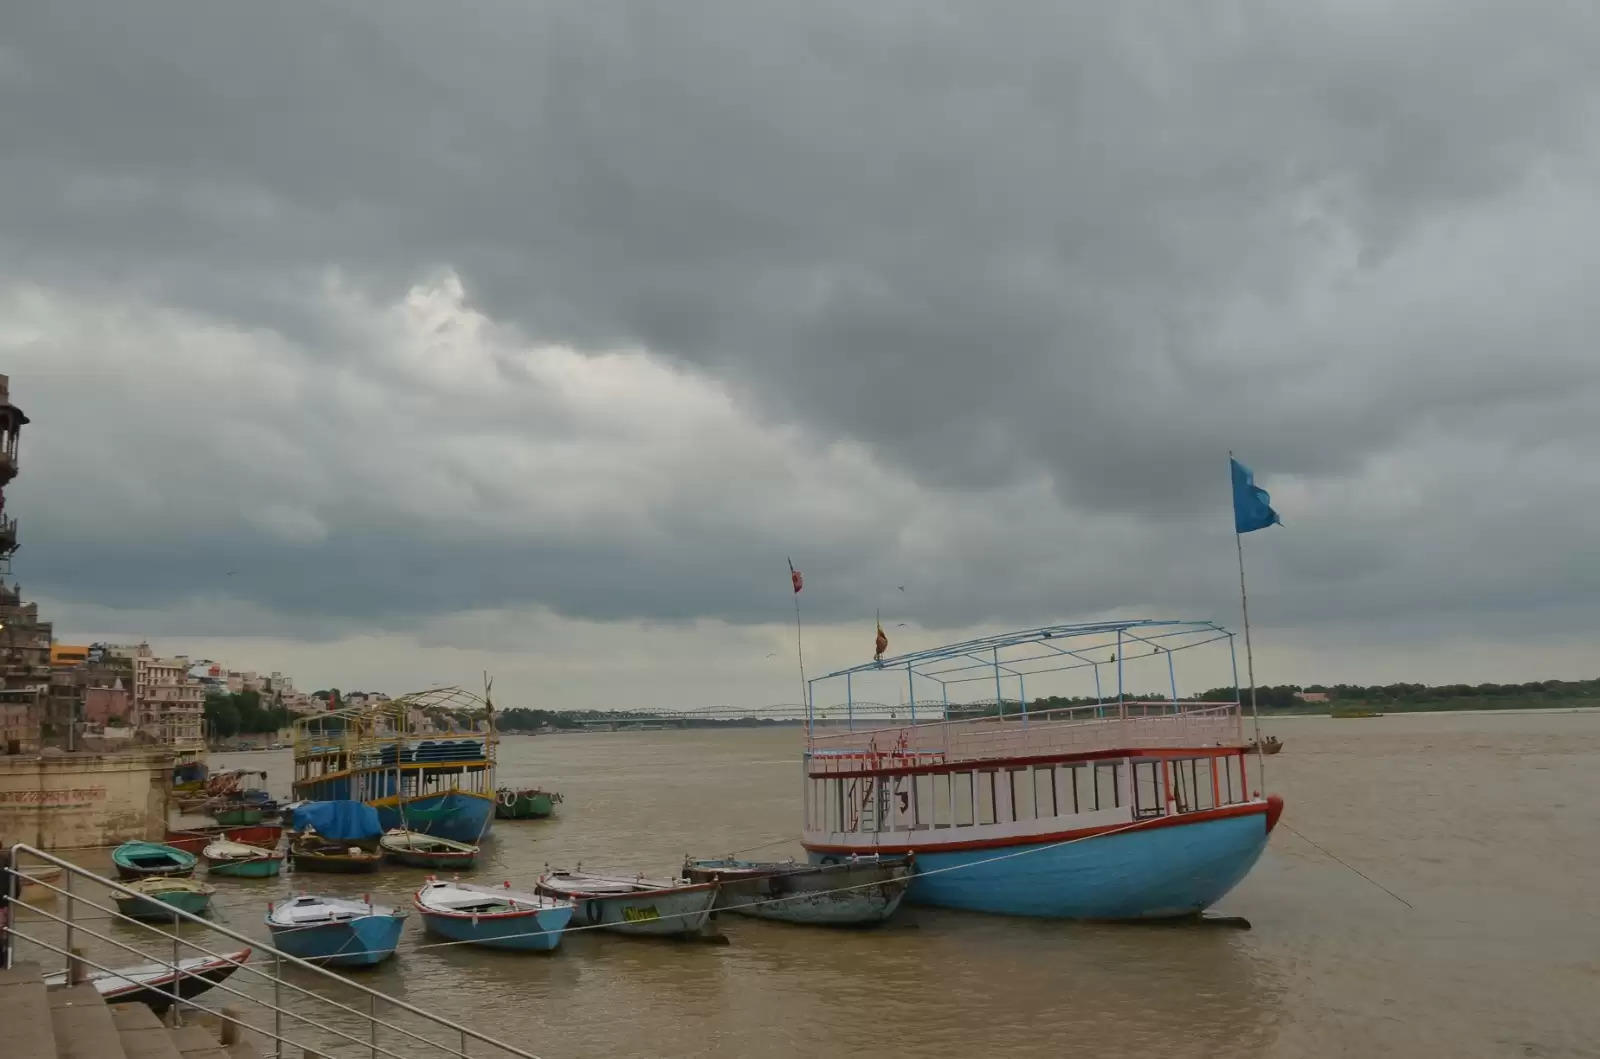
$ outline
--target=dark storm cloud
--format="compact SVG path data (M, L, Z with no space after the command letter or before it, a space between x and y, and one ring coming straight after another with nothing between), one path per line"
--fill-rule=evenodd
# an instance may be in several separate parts
M1600 362L1592 353L1596 157L1597 16L1582 5L1219 5L634 4L134 5L28 4L0 39L0 274L57 292L69 311L101 300L171 308L177 323L138 325L157 335L229 330L240 361L279 365L260 401L215 378L169 391L210 408L145 452L187 456L176 474L131 466L103 480L185 491L213 510L186 521L154 510L121 535L53 478L21 481L55 533L29 545L40 574L63 595L211 591L183 571L251 563L225 590L266 604L374 620L531 600L587 617L767 614L762 566L801 540L840 589L834 613L857 614L903 569L926 575L923 618L954 623L1147 603L1205 609L1227 590L1223 453L1248 454L1297 512L1266 554L1286 622L1579 598L1594 588L1578 511L1598 515L1591 452ZM696 387L723 386L745 413L656 471L672 485L657 494L627 478L627 457L570 479L550 470L615 425L572 406L555 381L528 378L519 348L554 343L586 350L637 348L692 368ZM351 299L379 314L443 269L460 276L470 302L506 330L473 364L492 380L466 394L390 363L394 336L351 321ZM91 414L37 351L68 373L90 342L129 342L123 371L197 364L114 327L31 349L82 464L161 404L148 382ZM803 453L852 443L875 470L853 476L820 456L797 468L769 454L740 472L724 457L769 427ZM677 435L667 406L635 398L625 408L669 423L632 440L657 454ZM413 482L376 452L399 434L420 447ZM518 481L551 490L512 527L487 512L519 505Z

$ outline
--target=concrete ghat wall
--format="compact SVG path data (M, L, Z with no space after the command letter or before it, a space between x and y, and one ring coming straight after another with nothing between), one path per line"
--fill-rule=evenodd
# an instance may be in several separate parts
M0 845L25 842L46 850L109 846L131 839L161 839L166 825L173 755L166 751L136 751L100 754L56 754L0 756Z

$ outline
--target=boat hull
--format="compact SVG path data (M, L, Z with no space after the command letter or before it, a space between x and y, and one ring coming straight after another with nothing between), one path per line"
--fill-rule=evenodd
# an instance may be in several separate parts
M499 794L495 807L495 817L502 819L533 819L546 818L554 814L555 799L551 792L538 791L534 792L511 791Z
M219 837L268 849L276 847L280 840L283 828L277 825L236 826L166 831L164 844L199 856L206 846Z
M404 815L393 797L370 802L378 812L382 830L408 830L476 845L482 836L487 834L494 818L495 801L492 797L464 791L448 791L439 794L407 799L404 805Z
M800 924L828 926L870 926L887 920L899 907L911 882L911 861L901 858L891 865L867 864L807 868L803 865L779 868L764 874L721 870L712 862L690 863L684 873L695 881L719 880L720 886L716 909L750 917Z
M1051 843L1024 842L973 849L942 850L937 846L915 848L917 869L905 898L912 903L1008 915L1091 920L1142 920L1195 916L1220 899L1249 873L1265 846L1273 815L1264 804L1261 811L1099 835L1075 841ZM825 862L828 855L812 851L813 862Z
M368 873L377 871L382 859L381 855L369 853L353 856L348 854L295 851L291 853L295 871L344 874Z
M425 928L431 933L450 940L468 942L490 948L519 951L547 951L555 949L560 943L562 933L573 919L573 908L565 906L556 906L518 914L487 915L475 917L442 914L419 908Z
M158 1015L163 1015L173 1002L170 994L174 992L183 999L190 999L203 993L230 976L249 959L252 950L246 949L225 957L215 958L194 958L180 961L175 991L171 967L152 964L120 969L115 973L91 972L87 978L107 1004L137 1002L146 1004ZM68 980L65 972L43 976L46 986L64 986Z
M269 924L273 945L292 956L327 966L355 967L377 965L393 955L404 927L404 917L393 915L371 915L350 920L309 926L282 926Z
M263 811L260 807L252 806L220 810L212 815L219 826L232 827L260 824L263 818Z
M243 860L208 861L207 871L209 875L240 878L267 878L276 877L280 874L283 861L282 855L268 858L258 858Z
M707 925L717 899L717 887L664 894L660 892L634 895L570 896L554 891L548 891L556 896L572 900L576 907L573 917L574 925L595 927L618 933L649 936L686 936L700 933Z
M196 857L192 854L159 844L131 842L118 847L113 851L112 859L119 878L124 881L147 878L186 877L191 876L198 862Z
M174 908L195 915L204 915L210 909L211 897L209 893L190 891L178 891L157 896L128 897L119 895L115 899L119 912L131 918L148 922L169 922L178 918L174 912Z
M400 850L384 848L384 857L389 861L403 866L437 870L468 870L475 866L477 853L430 853L411 850Z

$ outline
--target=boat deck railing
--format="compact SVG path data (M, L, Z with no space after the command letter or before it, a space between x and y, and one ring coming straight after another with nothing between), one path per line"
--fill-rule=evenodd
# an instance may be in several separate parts
M146 987L149 993L171 1000L168 1018L177 1023L203 1015L236 1028L241 1035L256 1034L265 1045L264 1054L286 1059L308 1055L408 1059L511 1057L538 1059L533 1054L280 951L272 945L211 920L173 908L174 924L153 924L123 915L115 905L115 897L139 896L125 886L30 845L18 844L8 850L14 892L8 926L7 967L16 959L19 945L33 945L54 957L40 962L65 966L68 983L138 965L173 969L170 984ZM221 960L244 946L253 954L230 975L197 997L184 997L179 980L191 973L180 962L198 956ZM21 876L46 868L62 869L55 881L30 880L44 895L25 902L20 896ZM181 925L185 932L221 936L204 944L176 929Z
M1065 708L949 721L943 720L858 731L815 730L808 741L811 772L851 772L865 768L1025 758L1138 748L1161 749L1242 745L1245 737L1239 703L1161 700L1098 703Z

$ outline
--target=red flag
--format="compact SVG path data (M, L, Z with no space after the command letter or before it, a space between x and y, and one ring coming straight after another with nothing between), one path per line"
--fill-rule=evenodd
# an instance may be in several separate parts
M875 653L874 658L881 661L882 657L888 646L888 639L879 620L877 627L875 641Z
M793 567L792 558L788 562L791 575L791 580L794 593L798 594L803 589L803 578L801 573Z

